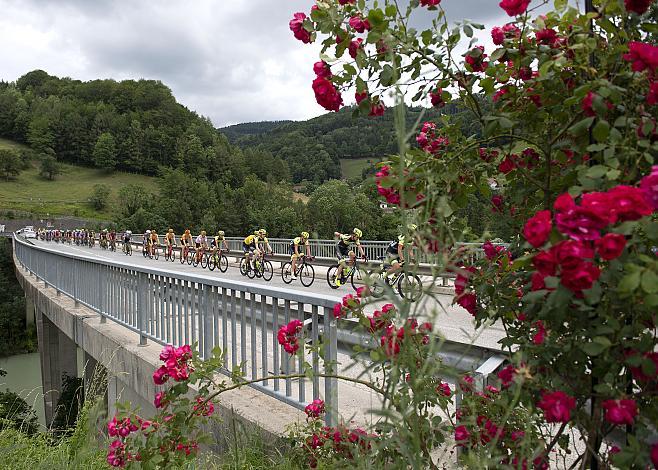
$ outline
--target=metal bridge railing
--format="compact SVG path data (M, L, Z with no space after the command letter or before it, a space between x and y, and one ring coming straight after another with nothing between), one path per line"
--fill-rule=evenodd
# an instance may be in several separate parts
M240 368L245 380L263 378L280 373L287 375L303 370L305 360L313 366L313 379L269 379L250 386L301 410L311 399L324 398L328 408L327 425L335 425L338 408L338 389L336 378L319 378L318 374L335 374L337 365L337 326L331 309L340 298L279 288L266 287L235 281L222 280L201 274L187 275L97 259L91 256L69 254L34 245L14 236L15 255L20 264L49 286L98 313L103 323L107 318L138 333L142 345L149 339L161 344L197 344L201 357L208 357L216 345L225 352L223 373L228 374ZM278 328L293 319L300 319L306 327L306 342L323 349L322 359L316 349L302 358L290 359L277 342Z

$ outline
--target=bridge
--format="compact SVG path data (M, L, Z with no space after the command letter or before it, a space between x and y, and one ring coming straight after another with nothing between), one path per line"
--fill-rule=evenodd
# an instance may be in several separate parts
M43 380L46 421L50 423L62 384L62 374L84 376L87 383L96 364L106 372L108 410L112 415L116 401L128 401L140 406L147 416L155 411L151 402L158 389L150 377L158 364L158 354L164 344L197 344L200 355L207 358L216 345L225 352L223 368L218 373L229 374L238 367L247 380L294 372L303 366L302 359L291 361L278 344L276 336L280 326L295 318L305 323L307 342L323 347L323 354L312 353L303 358L318 373L328 372L336 363L340 374L355 376L362 371L349 367L354 344L368 347L370 338L358 333L352 320L335 320L332 309L341 299L320 274L310 289L294 283L286 286L277 274L269 283L258 279L248 280L240 275L237 268L230 268L226 273L204 270L183 264L151 259L87 247L24 239L13 236L16 275L26 293L28 315L36 320ZM332 424L345 417L364 422L375 419L367 413L378 399L366 387L315 377L311 379L270 379L223 395L218 405L221 414L233 413L272 434L281 434L288 423L303 418L302 408L315 397L324 399L328 408L327 423ZM476 331L467 312L451 304L452 297L433 284L434 280L425 276L434 294L424 296L414 305L419 315L430 310L438 311L436 328L446 340L440 354L445 363L463 371L473 372L479 387L485 387L488 375L496 371L504 360L497 343L504 335L502 329L492 326ZM381 302L367 306L370 311L380 307Z

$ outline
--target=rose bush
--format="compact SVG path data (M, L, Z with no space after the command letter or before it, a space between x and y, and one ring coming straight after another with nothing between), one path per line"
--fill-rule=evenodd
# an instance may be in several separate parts
M501 342L509 363L498 373L498 384L482 384L469 375L461 376L440 361L441 335L434 325L436 311L413 312L409 303L390 296L392 302L367 315L368 288L347 296L334 309L335 319L355 318L370 341L355 352L364 378L335 377L365 385L380 398L371 428L357 428L348 423L326 428L321 419L324 413L337 413L317 399L306 408L307 419L290 433L308 465L438 468L441 463L453 465L455 448L462 465L474 468L620 467L641 468L658 464L658 399L656 320L658 309L658 179L657 86L658 47L653 43L657 29L651 1L594 1L594 11L580 12L563 0L555 0L553 10L538 16L532 12L546 1L504 0L499 3L510 21L490 30L494 48L487 51L474 36L484 26L464 21L451 27L439 1L318 0L309 13L296 12L289 24L294 37L303 43L320 42L323 60L315 63L312 87L319 105L336 112L354 91L357 112L375 117L389 111L395 115L401 149L376 174L377 192L419 227L413 237L416 247L429 257L438 272L455 272L455 302L471 314L477 327L497 322L506 332ZM201 361L187 349L168 348L153 381L174 386L155 397L160 414L148 421L126 411L111 422L108 461L115 466L145 462L181 462L194 456L202 437L197 426L212 413L211 400L224 391L247 384L235 371L229 383L210 380L221 362ZM504 245L486 242L483 255L452 247L467 228L457 215L475 193L491 201L497 216L508 220L519 235ZM457 105L470 111L477 131L467 135L448 112L437 122L418 123L418 128L406 129L402 103L422 104L448 110ZM289 355L309 353L304 324L295 320L278 330L278 342ZM414 14L431 18L421 31L409 26ZM189 384L199 385L199 397L187 398ZM313 374L308 367L292 377ZM395 107L386 111L389 95Z

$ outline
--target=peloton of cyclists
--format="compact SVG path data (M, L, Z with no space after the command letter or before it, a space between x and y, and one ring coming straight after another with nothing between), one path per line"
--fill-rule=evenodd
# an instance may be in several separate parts
M338 238L338 242L336 246L336 255L339 261L339 265L336 274L335 285L339 287L342 283L342 275L343 271L346 266L346 261L349 259L350 266L354 264L356 258L356 254L351 248L352 245L356 245L362 258L367 261L363 247L361 245L360 240L362 236L362 232L359 228L354 228L351 234L343 234L335 231L334 236Z
M290 244L289 249L291 256L291 261L292 275L293 279L297 279L297 260L301 255L305 254L309 259L311 256L310 249L309 236L310 236L308 232L304 231L305 232L301 232L300 236L293 239ZM301 253L301 247L304 246L305 253Z

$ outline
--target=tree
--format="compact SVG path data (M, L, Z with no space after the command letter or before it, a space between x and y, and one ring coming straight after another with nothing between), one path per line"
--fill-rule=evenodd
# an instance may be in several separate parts
M108 132L103 132L98 138L94 147L93 154L93 159L96 166L104 169L110 171L114 169L117 163L117 150L115 140L112 134Z
M92 193L89 200L93 208L97 210L102 210L106 207L111 191L110 187L104 184L95 184Z
M20 158L18 154L12 150L6 149L0 149L0 174L8 181L13 178L19 175L22 168L22 163Z
M140 209L147 205L148 199L151 197L143 186L136 184L130 184L121 188L118 193L119 207L118 212L122 218L126 218L130 217Z
M54 180L55 176L61 173L61 168L55 157L51 154L44 154L41 159L40 168L40 175L45 178L49 180Z
M55 137L50 119L47 115L41 114L33 116L29 124L29 128L27 136L27 141L33 150L38 154L49 153L55 148Z

